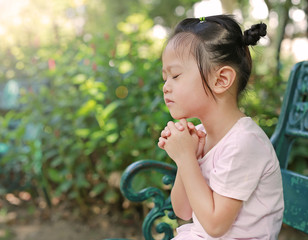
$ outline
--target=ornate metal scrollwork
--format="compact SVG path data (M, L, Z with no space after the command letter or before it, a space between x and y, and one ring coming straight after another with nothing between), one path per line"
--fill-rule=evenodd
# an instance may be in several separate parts
M155 227L155 221L160 218L166 215L171 219L175 219L176 217L172 209L171 201L170 196L166 196L161 190L155 187L148 187L139 191L135 191L132 186L132 182L135 176L141 172L148 170L154 170L163 174L163 183L166 185L173 184L174 180L175 180L176 168L175 166L157 161L149 160L142 160L134 163L129 166L124 172L121 179L121 190L124 196L128 199L135 202L140 202L150 198L153 198L154 206L144 219L142 228L144 236L146 240L154 240L152 232L153 227ZM163 240L167 240L173 238L173 228L168 224L163 222L158 224L155 229L157 233L164 233L164 237Z
M298 75L298 80L294 93L293 101L292 106L290 110L290 115L287 128L289 133L293 133L297 135L303 135L308 134L308 73L307 66L303 65L302 69L298 72L299 76Z
M296 126L302 128L300 123L303 121L307 114L308 108L308 103L299 102L299 103L294 104L294 106L292 108L289 121L289 124L294 127Z

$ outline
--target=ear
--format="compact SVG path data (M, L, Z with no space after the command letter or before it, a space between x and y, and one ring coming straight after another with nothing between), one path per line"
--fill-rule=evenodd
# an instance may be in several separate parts
M232 86L236 78L236 72L232 67L228 66L224 66L216 70L213 84L212 88L213 92L217 93L218 94L224 93L226 91Z

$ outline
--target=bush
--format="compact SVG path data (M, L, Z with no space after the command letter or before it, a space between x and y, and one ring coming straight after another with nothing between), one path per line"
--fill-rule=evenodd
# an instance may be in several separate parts
M73 200L78 203L84 213L88 210L88 204L95 199L102 199L107 204L113 204L119 202L120 196L118 184L110 184L110 177L120 176L121 172L132 162L142 158L165 159L166 154L158 149L157 142L161 130L170 117L163 103L162 88L160 55L161 45L157 44L150 35L150 30L154 23L142 15L132 15L126 21L119 24L120 34L116 37L106 34L93 37L91 41L86 42L82 39L78 39L64 45L50 47L36 52L41 64L45 64L43 70L39 71L40 86L36 90L22 89L23 95L20 99L22 107L17 111L12 111L1 120L3 124L15 120L19 121L17 128L6 132L2 131L1 142L8 144L10 148L0 164L3 166L9 163L19 167L21 172L27 173L24 180L38 187L46 189L50 196ZM9 170L16 175L20 173L13 169Z

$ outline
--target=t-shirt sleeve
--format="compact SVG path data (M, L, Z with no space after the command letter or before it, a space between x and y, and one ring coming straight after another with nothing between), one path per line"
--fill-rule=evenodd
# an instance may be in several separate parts
M214 165L209 177L209 186L217 193L224 196L240 200L247 201L257 186L259 182L265 167L268 158L266 146L257 138L259 137L249 134L236 134L229 143L224 144L222 150L218 152L213 163Z

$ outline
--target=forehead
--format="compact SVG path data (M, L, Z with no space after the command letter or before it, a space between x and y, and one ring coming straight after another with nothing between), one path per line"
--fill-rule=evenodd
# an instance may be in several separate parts
M162 55L163 69L169 67L169 65L183 65L185 66L188 61L195 61L194 55L192 54L191 47L192 41L180 41L179 42L177 38L172 38L168 43L165 48Z

